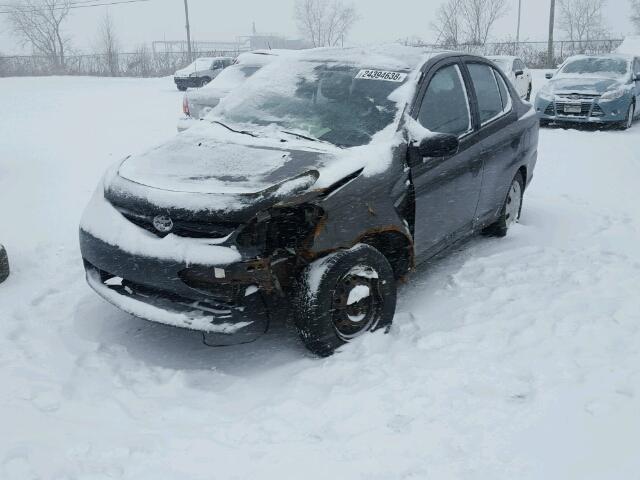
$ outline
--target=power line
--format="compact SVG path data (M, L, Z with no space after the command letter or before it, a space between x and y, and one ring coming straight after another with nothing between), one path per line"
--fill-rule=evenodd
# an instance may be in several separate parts
M54 7L50 9L44 8L39 8L25 9L17 8L18 11L27 13L32 12L55 10L75 9L82 8L91 8L95 7L137 3L148 2L152 0L116 0L108 2L96 3L90 3L102 0L86 0L84 1L78 1L70 3L69 6L64 6ZM5 11L0 11L0 14L8 14L13 12L10 9ZM3 8L8 8L15 7L15 5L0 5Z

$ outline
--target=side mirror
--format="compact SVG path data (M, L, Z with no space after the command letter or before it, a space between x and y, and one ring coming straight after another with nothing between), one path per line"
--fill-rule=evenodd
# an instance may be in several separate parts
M520 77L524 75L524 71L522 70L516 70L515 72L515 76L518 77Z
M459 139L454 135L448 134L436 133L425 137L416 147L417 152L421 158L430 157L445 157L455 155L459 149Z
M554 73L548 72L545 74L545 78L548 79L552 79L554 75L552 74Z

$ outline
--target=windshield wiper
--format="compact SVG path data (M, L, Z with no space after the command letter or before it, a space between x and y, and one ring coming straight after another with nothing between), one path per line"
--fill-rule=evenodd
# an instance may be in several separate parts
M287 134L302 139L308 140L314 142L322 143L331 145L335 146L333 143L314 137L302 134L295 132L283 130L281 130L281 133ZM338 145L341 148L340 146Z
M248 135L255 138L258 138L258 135L246 130L237 130L227 125L222 122L217 120L213 120L212 123L214 123L218 124L232 132L245 135Z

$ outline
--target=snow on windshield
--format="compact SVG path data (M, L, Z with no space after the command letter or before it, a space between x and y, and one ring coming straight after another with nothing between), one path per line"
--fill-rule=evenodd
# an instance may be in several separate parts
M391 124L397 116L398 104L390 98L391 94L405 83L408 77L408 71L376 69L339 61L321 61L300 59L295 61L277 62L264 68L249 81L242 90L233 93L223 101L214 113L221 121L238 124L248 124L262 127L274 124L285 130L291 130L330 142L335 145L351 147L367 144L375 134Z
M214 80L204 87L205 90L217 89L226 90L230 90L236 87L257 72L261 67L257 66L239 65L233 65L223 70Z
M562 68L559 73L560 75L573 76L581 76L616 77L621 77L626 76L629 72L629 62L623 58L586 57L582 57L577 59L568 61Z
M213 60L214 59L208 58L199 58L187 67L184 69L187 70L199 71L204 70L209 70L212 64Z

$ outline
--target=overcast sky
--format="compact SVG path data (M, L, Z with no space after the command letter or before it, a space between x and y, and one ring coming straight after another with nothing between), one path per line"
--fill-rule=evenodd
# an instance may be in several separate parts
M184 17L183 0L152 0L144 3L119 5L108 7L86 8L73 10L67 26L74 48L81 50L90 50L95 41L97 24L107 8L115 22L120 38L127 49L140 43L156 40L182 40L184 36ZM193 39L211 41L233 41L237 36L250 34L253 20L259 32L280 34L290 37L299 37L292 15L294 0L189 0ZM364 44L379 42L388 42L411 36L417 36L428 41L436 39L434 33L430 27L435 11L443 0L352 0L361 17L349 38L349 43ZM521 39L545 40L548 26L548 13L550 0L522 0L523 7ZM608 0L606 9L605 20L614 37L621 37L633 31L629 18L630 10L627 0ZM507 0L510 6L509 13L497 23L493 38L515 37L518 0ZM22 50L12 39L4 19L0 17L0 53L18 53Z

